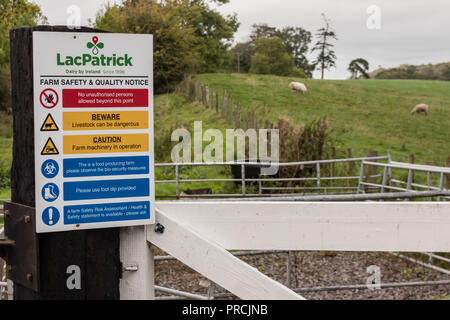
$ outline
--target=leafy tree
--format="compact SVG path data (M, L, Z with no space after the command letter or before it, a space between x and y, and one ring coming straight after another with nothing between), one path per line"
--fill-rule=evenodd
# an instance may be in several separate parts
M359 58L351 61L348 68L348 71L350 71L352 75L351 76L352 79L357 79L361 75L367 79L369 76L367 72L368 72L369 68L369 64L365 59Z
M305 54L309 51L309 46L312 40L311 32L299 27L286 27L282 29L278 29L274 27L271 27L266 24L254 24L252 27L252 32L250 36L253 42L261 38L265 38L278 37L283 40L284 44L285 44L287 53L294 57L294 66L301 69L310 77L312 77L312 73L315 68L315 64L310 64Z
M228 2L228 0L168 0L164 1L150 0L125 0L122 4L108 5L97 15L94 26L98 28L114 32L133 33L143 33L154 34L154 66L155 92L159 93L172 90L177 83L182 80L184 73L203 72L211 72L224 67L229 63L229 56L227 51L234 33L239 27L235 16L229 16L225 18L209 7L208 3L213 2L220 4Z
M11 85L9 65L10 61L10 44L9 33L10 29L31 26L46 23L46 19L42 14L39 6L26 0L0 0L0 111L10 110L11 106Z
M337 36L331 28L330 24L330 20L323 14L322 14L325 24L325 26L319 29L317 34L318 40L314 47L312 51L320 51L314 63L316 65L318 65L321 72L321 79L324 79L324 72L336 66L335 61L336 63L337 58L335 52L331 49L335 46L330 42L332 39L337 40Z
M232 57L232 62L233 70L243 73L248 73L250 69L251 65L251 59L254 54L254 46L252 41L241 43L237 43L231 51Z
M199 72L214 72L228 65L229 61L228 51L231 46L234 34L238 30L239 26L236 15L228 15L225 17L216 11L210 8L208 4L210 2L215 3L219 5L224 4L229 2L229 0L181 0L177 1L184 7L184 14L189 23L194 29L197 37L195 43L196 49L201 58L200 61L201 62Z
M46 19L42 14L39 6L26 0L0 0L0 66L9 65L10 57L9 30L14 28L32 26L42 23L46 23Z
M446 81L450 81L450 66L448 66L442 71L441 75L441 79Z
M261 38L256 41L255 46L255 53L252 58L250 72L260 74L271 74L283 76L287 76L291 74L294 68L294 57L290 55L286 52L286 48L282 40L278 37L272 37L270 38Z

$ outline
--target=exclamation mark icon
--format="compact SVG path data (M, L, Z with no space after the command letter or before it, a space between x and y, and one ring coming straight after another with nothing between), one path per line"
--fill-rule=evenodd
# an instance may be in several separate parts
M51 208L50 207L48 212L49 218L49 225L52 225L53 223L53 209Z

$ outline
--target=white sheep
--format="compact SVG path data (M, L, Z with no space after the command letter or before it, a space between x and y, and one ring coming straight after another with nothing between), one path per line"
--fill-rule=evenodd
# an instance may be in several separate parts
M297 91L303 93L301 94L307 93L307 89L305 85L303 83L297 82L291 82L289 85L290 89L293 91Z
M420 104L416 106L415 106L413 110L411 112L412 116L414 114L418 114L423 112L426 116L428 114L429 106L426 104Z

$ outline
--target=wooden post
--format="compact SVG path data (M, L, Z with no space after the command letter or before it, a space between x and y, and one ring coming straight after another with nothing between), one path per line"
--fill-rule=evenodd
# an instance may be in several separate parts
M14 285L14 299L27 299L31 300L42 299L119 299L120 253L119 228L37 234L39 257L39 291L35 292L16 283ZM11 52L12 108L14 121L13 130L14 134L13 155L11 174L11 196L12 202L32 207L35 206L34 115L33 94L33 50L32 31L72 32L94 32L99 33L103 31L84 27L80 29L72 30L63 26L37 26L10 30ZM81 288L71 290L67 287L68 271L68 266L78 266L81 272Z
M236 115L235 128L237 129L241 128L241 106L239 102L237 104Z
M227 118L228 124L230 124L231 125L233 121L232 122L233 116L233 100L230 95L229 97L229 101L228 110Z
M226 97L227 95L225 89L222 96L222 100L221 113L222 118L225 118L226 108Z
M219 94L217 90L216 95L215 105L216 113L220 112L219 111Z

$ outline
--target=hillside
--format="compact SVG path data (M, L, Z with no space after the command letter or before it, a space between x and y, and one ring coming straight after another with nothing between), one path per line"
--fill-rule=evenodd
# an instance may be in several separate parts
M264 117L274 121L281 116L287 116L301 124L325 116L334 130L334 136L337 140L338 157L345 157L345 148L352 148L354 155L365 155L368 150L377 150L381 155L390 150L396 160L406 161L409 154L414 154L418 162L430 161L443 164L450 153L450 82L411 80L318 80L311 79L300 80L308 86L309 93L305 95L291 92L287 86L294 78L262 75L238 74L204 74L196 77L203 83L208 84L216 90L226 90L243 106L243 110L270 110ZM432 108L428 117L410 115L411 110L419 103L427 103Z

